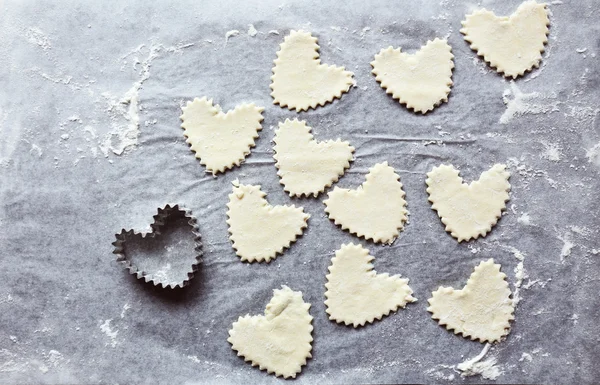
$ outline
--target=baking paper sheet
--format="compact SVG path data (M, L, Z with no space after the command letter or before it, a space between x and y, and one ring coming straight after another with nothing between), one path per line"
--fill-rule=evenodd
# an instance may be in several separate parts
M541 68L512 83L493 72L472 52L458 31L464 15L483 6L505 16L514 11L520 1L306 1L271 0L259 2L209 1L157 2L132 1L64 2L7 1L0 3L0 245L0 383L282 383L239 359L226 341L230 325L241 315L262 313L274 290L284 284L302 291L314 317L313 356L295 383L470 383L490 381L478 375L462 378L456 365L478 355L485 346L452 334L432 320L426 309L428 296L441 285L461 288L477 263L491 257L502 266L519 301L508 340L491 347L474 370L503 383L592 383L600 378L598 341L600 248L597 211L600 165L600 134L598 124L598 1L552 1L550 38ZM280 120L297 117L307 120L318 140L343 138L356 147L356 160L337 186L356 188L371 165L387 160L402 177L411 220L392 247L362 241L336 227L325 215L321 199L290 199L279 184L272 156L273 129ZM114 261L111 243L121 228L148 229L157 208L171 202L185 204L197 217L204 247L203 264L188 288L176 291L156 289L133 278ZM374 254L376 271L407 276L419 302L358 330L329 321L324 308L325 275L334 251L346 242L359 242ZM460 244L448 235L426 198L425 173L440 163L452 163L469 182L496 163L508 164L513 188L506 213L486 238ZM227 110L244 101L265 106L263 129L251 154L243 165L215 178L200 165L184 141L179 118L181 105L196 96L208 96ZM269 264L241 264L228 239L225 208L233 179L249 184L261 184L271 204L297 204L311 214L308 230L291 248ZM342 65L355 73L356 87L332 104L300 114L272 105L269 86L272 66L278 46L290 29L306 29L318 37L323 63ZM374 54L390 45L411 52L435 37L447 37L455 56L454 85L449 101L426 116L414 115L385 94L369 71Z

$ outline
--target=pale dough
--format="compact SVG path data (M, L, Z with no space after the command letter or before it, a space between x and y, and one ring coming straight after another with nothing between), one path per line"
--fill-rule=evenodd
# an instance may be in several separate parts
M271 88L275 104L294 110L301 111L331 102L335 97L340 98L343 92L348 92L353 83L353 72L345 71L344 67L321 64L319 57L317 39L306 32L292 30L281 45L274 63Z
M260 186L243 185L234 180L233 192L229 196L228 210L227 212L230 237L237 254L244 261L252 262L256 261L260 262L264 261L268 262L273 259L299 237L307 226L307 221L310 215L305 213L301 207L289 206L270 206L265 198L266 194L262 192Z
M334 220L336 225L341 225L343 229L364 238L383 243L391 243L395 240L407 219L406 201L404 199L405 193L394 169L385 162L376 165L370 169L365 182L355 190L345 189L336 187L328 193L328 199L323 202L326 206L325 210L330 219Z
M214 175L239 165L250 152L250 148L254 146L261 126L263 107L258 107L253 104L244 104L236 106L233 110L223 113L219 105L213 106L213 101L204 97L200 99L195 98L193 102L188 102L186 106L182 108L183 112L181 116L186 141L202 164Z
M280 290L274 290L274 295L266 307L264 316L253 316L247 315L239 318L230 328L228 341L234 350L247 361L251 362L253 366L259 366L259 370L267 370L269 374L273 373L277 376L290 377L295 378L311 356L312 329L311 323L313 318L309 313L310 304L303 302L302 292L292 290L284 285Z
M432 293L432 297L428 300L430 305L427 310L432 313L432 318L438 320L439 324L454 332L472 340L478 339L482 342L493 342L508 334L510 329L510 322L513 318L514 304L510 297L511 292L505 279L506 275L500 272L501 265L494 263L493 258L482 262L475 268L464 288L460 290L456 290L450 287L441 287Z
M345 169L349 167L354 149L349 143L342 140L317 142L311 133L311 127L307 126L305 121L292 120L286 119L284 123L279 123L279 129L275 131L274 146L276 165L281 183L286 191L292 196L312 195L315 197L325 189L338 180L340 176L344 174Z
M473 50L500 73L507 77L517 78L533 68L538 67L545 49L544 45L547 41L549 21L545 3L538 4L534 1L526 1L520 5L516 11L509 17L498 17L493 12L483 9L468 15L462 23L463 27L460 31Z
M442 102L447 102L452 84L452 71L454 67L452 49L447 40L436 39L429 41L414 54L402 53L400 48L396 49L390 47L379 52L371 64L373 68L372 73L376 75L376 79L384 89L402 104L413 110L424 114L432 110Z
M442 165L434 168L427 175L426 183L428 187L429 200L432 204L432 209L436 210L442 222L446 226L445 230L460 242L485 236L497 222L506 206L505 202L509 200L510 185L508 181L510 174L506 170L506 165L496 164L490 169L482 173L478 181L474 181L469 184L464 184L459 172L451 165Z
M414 292L408 285L409 280L387 274L377 274L372 265L374 257L370 255L368 250L359 245L353 244L346 244L337 250L330 266L327 278L325 297L327 298L325 302L329 319L355 327L378 320L401 307L405 307L407 303L417 301L410 295Z

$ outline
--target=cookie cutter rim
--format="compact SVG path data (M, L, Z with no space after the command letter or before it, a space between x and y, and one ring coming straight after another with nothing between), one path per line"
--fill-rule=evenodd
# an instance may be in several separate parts
M154 286L159 286L164 289L168 288L173 289L187 286L198 270L198 266L202 261L202 249L201 236L197 224L197 219L190 210L184 207L180 204L167 204L163 207L159 207L156 215L153 216L154 222L150 225L151 230L147 232L138 231L133 229L127 230L123 227L120 233L115 234L116 240L111 244L115 247L112 253L117 255L116 261L122 265L131 275L135 275L136 279L143 280L147 283L153 283ZM138 268L127 256L124 249L124 244L127 242L126 237L134 235L139 235L144 239L148 237L153 238L162 234L160 229L165 226L166 219L178 211L183 213L185 218L188 218L187 225L191 227L191 231L194 236L194 241L195 245L194 250L196 254L190 270L187 273L187 278L182 281L176 282L167 282L157 278L145 271Z

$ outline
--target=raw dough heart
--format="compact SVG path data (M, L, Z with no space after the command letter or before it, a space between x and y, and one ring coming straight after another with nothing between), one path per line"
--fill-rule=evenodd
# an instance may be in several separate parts
M500 73L507 77L517 78L534 67L538 67L545 49L544 45L547 41L549 20L545 3L539 4L534 1L526 1L520 5L516 11L509 17L497 17L493 12L483 9L468 15L462 23L463 27L460 31L473 50Z
M184 135L187 139L186 141L199 159L213 175L239 165L250 152L250 148L255 145L254 141L258 136L258 132L261 128L262 115L263 107L258 107L253 104L242 104L223 114L219 105L213 106L213 101L205 97L201 99L195 98L193 102L189 102L182 109L184 113L180 116L183 121Z
M464 288L460 290L456 290L450 287L441 287L433 293L428 301L430 305L427 310L432 313L432 318L438 320L439 324L454 332L474 340L478 339L482 342L493 342L508 334L510 330L510 322L513 318L514 304L510 297L511 292L505 279L506 275L500 272L501 265L494 263L493 258L487 261L482 262L475 268Z
M264 261L268 262L273 259L293 242L303 233L303 229L307 227L307 221L310 215L305 213L301 207L289 206L270 206L265 198L266 194L262 192L260 186L242 185L235 181L233 191L229 196L228 211L227 211L230 236L237 255L244 261L252 262L256 261L260 262Z
M234 350L247 361L251 362L253 366L259 366L260 370L267 370L269 374L273 373L277 376L290 377L295 378L297 373L301 372L301 367L306 364L307 358L311 358L312 327L311 323L313 318L309 313L310 304L303 302L302 292L292 290L284 285L282 289L274 290L274 295L266 307L264 316L253 316L247 315L239 318L230 328L228 341Z
M506 206L505 202L509 200L510 185L508 181L511 174L505 171L506 165L496 164L489 170L482 173L478 181L474 181L467 185L463 183L458 171L451 165L442 165L434 168L427 174L428 178L426 181L429 200L432 204L432 209L436 210L443 224L446 225L445 230L460 242L485 236L497 222Z
M330 219L334 220L336 225L341 225L343 229L364 238L383 243L391 243L395 240L407 219L406 201L404 199L405 194L399 181L399 177L388 163L384 162L376 165L370 169L365 182L355 190L345 189L337 187L328 193L328 199L323 202L326 206L325 210Z
M447 102L452 84L453 55L447 41L436 38L435 40L429 41L414 54L403 53L400 48L396 49L390 47L379 52L371 64L373 68L372 72L383 88L402 104L417 112L425 113L432 110L442 102Z
M348 244L342 246L336 253L329 268L330 273L326 277L328 281L325 286L327 290L325 294L327 299L325 303L330 320L334 320L339 323L351 324L355 327L378 320L401 307L405 307L407 303L417 301L410 295L414 292L408 285L409 280L387 274L377 274L371 262L375 258L370 255L368 250L359 245Z
M330 141L317 142L310 133L311 129L304 121L286 119L285 123L279 123L279 129L275 131L274 145L276 165L281 183L286 191L292 196L312 195L315 197L339 178L349 166L354 148L347 142L328 140Z
M310 33L292 30L281 45L274 64L271 88L275 104L294 110L301 111L331 102L335 97L340 98L342 93L348 91L353 83L353 72L345 71L344 67L321 64L319 57L317 39L312 37Z

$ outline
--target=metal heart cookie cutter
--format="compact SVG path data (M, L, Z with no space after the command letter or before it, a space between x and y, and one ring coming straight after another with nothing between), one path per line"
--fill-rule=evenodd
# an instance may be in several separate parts
M188 285L202 260L202 247L196 219L191 212L177 204L173 205L168 204L163 208L159 208L152 224L150 232L141 232L122 229L120 233L115 234L116 241L112 243L115 247L113 253L117 255L117 260L129 273L146 282L151 282L156 286L172 289Z

